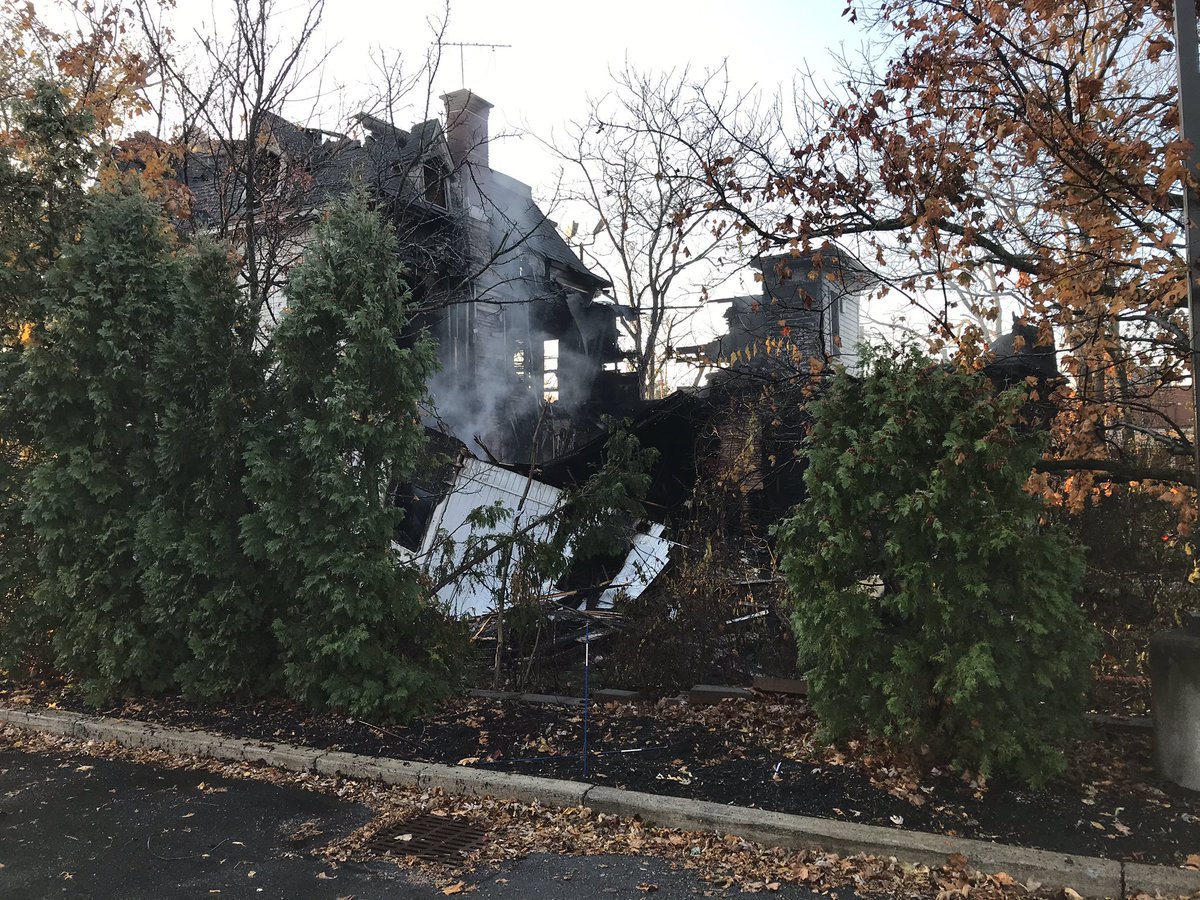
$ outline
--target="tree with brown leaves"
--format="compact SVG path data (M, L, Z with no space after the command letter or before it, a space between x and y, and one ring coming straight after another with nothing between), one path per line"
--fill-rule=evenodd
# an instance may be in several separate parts
M751 184L716 161L711 170L715 206L739 215L742 228L769 246L805 249L832 241L851 247L887 274L886 288L927 312L931 349L951 348L961 362L980 368L986 361L985 323L1000 316L994 280L1020 296L1027 322L1038 328L1037 343L1056 341L1066 384L1059 392L1052 450L1039 468L1067 475L1064 497L1079 505L1103 482L1156 481L1183 507L1188 493L1176 485L1193 485L1191 429L1166 413L1162 399L1191 378L1180 194L1187 148L1178 133L1170 3L1150 0L850 0L846 14L864 23L875 44L862 62L844 61L841 94L805 104L789 155L769 162L770 176ZM790 208L773 220L745 213L747 197L783 200Z

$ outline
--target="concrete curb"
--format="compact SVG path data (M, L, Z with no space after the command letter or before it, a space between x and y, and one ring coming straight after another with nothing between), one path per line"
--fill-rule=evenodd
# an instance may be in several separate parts
M456 794L485 795L562 807L586 806L598 812L641 819L659 826L734 834L756 843L794 849L818 849L847 855L862 854L889 856L911 863L942 865L950 854L962 854L972 867L988 873L1004 872L1021 882L1036 881L1049 888L1070 887L1087 897L1122 897L1140 891L1172 898L1200 891L1200 871L1129 863L926 833L871 826L608 788L587 783L454 766L375 757L289 745L231 739L214 734L52 710L32 711L0 705L0 723L61 736L235 762L261 763L295 771L339 775Z
M957 853L966 857L969 865L986 873L1004 872L1023 882L1037 881L1049 887L1069 886L1088 897L1122 897L1122 866L1121 862L1057 853L988 842L746 808L598 787L586 793L586 805L594 810L627 816L636 814L647 820L691 830L705 830L736 834L754 842L793 849L818 849L846 855L861 854L898 858L907 862L936 866L944 864L950 855ZM1196 873L1196 888L1200 888L1200 873Z

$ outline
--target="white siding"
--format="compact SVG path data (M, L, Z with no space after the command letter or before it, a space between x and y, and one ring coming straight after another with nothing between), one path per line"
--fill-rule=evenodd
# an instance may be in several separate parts
M466 459L457 475L451 490L434 511L417 558L428 572L453 571L462 563L469 539L510 536L514 527L528 527L528 537L543 543L554 537L556 513L563 497L560 489L476 459ZM645 523L645 530L634 535L622 569L598 600L597 608L609 609L620 594L636 599L667 565L671 544L662 536L666 528L661 523ZM455 616L479 616L493 611L500 582L497 572L499 549L468 572L440 589L437 596ZM467 518L476 510L499 502L511 515L491 529L470 526ZM549 582L542 585L543 595L550 595L555 587ZM563 553L569 559L572 551L568 544ZM516 511L524 494L525 500L519 515ZM543 518L549 520L531 526Z
M561 491L557 488L476 459L467 459L458 473L452 489L436 510L425 536L421 551L428 572L448 565L452 568L461 565L469 536L510 535L515 525L520 528L553 512L561 500ZM443 587L438 595L454 615L480 615L491 611L500 582L495 573L498 551L473 568L469 575ZM510 511L510 517L500 522L492 529L472 529L467 521L472 512L498 502ZM553 536L553 523L545 523L530 528L529 536L539 541L549 541ZM454 543L450 549L440 539L447 535ZM524 493L525 501L520 513L516 513ZM546 584L544 592L549 593L553 585Z
M598 609L612 609L615 600L623 593L630 598L638 597L667 565L672 544L662 537L666 526L652 522L646 532L636 534L633 539L633 545L620 571L612 581L612 585L602 593L597 604Z
M860 328L860 299L858 294L846 294L842 300L842 308L840 316L840 325L842 345L839 351L842 363L852 372L857 372L859 356Z

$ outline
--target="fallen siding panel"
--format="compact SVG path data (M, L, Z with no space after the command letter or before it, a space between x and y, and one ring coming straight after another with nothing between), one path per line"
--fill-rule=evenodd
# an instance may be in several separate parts
M462 564L469 540L511 534L515 524L518 529L529 528L528 535L538 541L549 541L554 535L554 522L529 525L550 515L558 508L562 493L560 489L477 459L468 458L463 463L452 488L435 512L421 549L427 571L452 570ZM440 589L438 595L455 615L483 615L493 610L500 581L496 573L501 551L497 550L458 579ZM468 521L473 511L499 503L511 514L493 528L473 527ZM454 545L448 546L444 540L447 536Z
M602 593L597 603L598 609L611 609L618 596L623 592L631 599L638 597L662 571L667 566L671 543L661 537L666 527L658 523L652 523L646 533L637 533L633 539L633 545L620 572L613 580L613 585Z

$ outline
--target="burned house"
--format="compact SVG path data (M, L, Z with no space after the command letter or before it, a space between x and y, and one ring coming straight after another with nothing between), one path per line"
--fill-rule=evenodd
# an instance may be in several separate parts
M276 270L268 279L266 315L275 320L284 313L287 269L300 257L309 229L323 207L359 189L396 228L414 304L414 324L438 338L441 369L430 385L433 408L429 423L458 437L475 452L506 463L547 457L596 432L603 414L636 394L636 380L618 370L617 319L623 312L601 293L610 285L582 264L535 201L530 186L490 168L489 103L466 89L444 94L445 122L431 119L405 129L370 115L358 115L356 137L296 125L277 116L265 115L255 144L214 146L188 154L183 179L194 194L193 221L245 242L248 221L257 220L259 262Z
M764 544L770 527L804 498L802 449L811 421L807 406L820 388L820 376L831 364L857 370L861 299L875 279L868 269L850 255L832 248L801 254L784 253L756 256L752 261L761 292L713 301L728 304L725 314L726 332L705 346L684 351L713 370L704 386L639 419L662 434L684 429L680 426L663 430L663 419L688 419L695 434L689 469L696 485L706 488L691 499L694 504L709 503L712 528Z
M860 332L860 299L872 281L869 271L850 255L832 248L800 254L782 253L754 257L755 279L762 285L761 293L735 296L716 301L730 304L725 314L727 332L703 348L703 360L718 368L717 381L735 374L777 375L786 370L809 371L812 361L840 363L853 371L856 367Z
M442 369L431 381L430 431L451 437L436 468L397 488L393 500L407 511L394 545L430 573L464 566L463 547L489 537L472 518L473 511L499 504L509 515L495 526L497 546L515 528L547 529L566 491L587 479L603 463L603 415L632 416L632 430L661 454L647 506L651 521L629 523L628 548L599 579L587 572L586 585L544 585L547 597L570 590L574 603L603 608L646 587L668 562L671 525L685 517L699 491L712 491L731 532L760 534L799 497L801 462L795 453L804 405L783 412L764 406L760 391L766 359L806 360L814 355L852 358L857 344L858 283L852 267L812 257L765 257L756 261L764 285L761 297L730 299L729 334L708 349L720 368L706 387L649 404L639 400L636 374L621 372L617 325L623 311L603 294L610 285L582 264L535 201L530 187L490 167L490 103L466 90L446 94L444 121L430 119L405 129L370 115L358 115L355 134L334 134L266 115L258 139L242 147L211 147L188 158L185 178L195 197L194 222L245 241L248 220L257 218L263 235L259 256L271 255L280 276L268 278L266 314L275 319L285 314L287 268L302 252L312 224L331 201L360 190L397 230L400 254L413 295L414 324L437 337ZM472 577L451 579L437 588L448 607L461 614L483 614L495 600L498 556L491 553L470 565Z
M470 443L477 434L490 452L501 460L526 462L558 454L581 435L594 434L604 411L614 411L632 388L636 400L636 380L618 370L617 318L622 311L600 294L609 284L582 264L534 201L530 187L489 167L489 103L467 90L446 94L447 150L458 179L457 187L470 272L463 297L450 305L437 333L443 345L443 370L431 386L438 413L457 435Z

